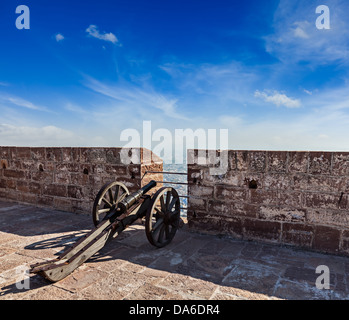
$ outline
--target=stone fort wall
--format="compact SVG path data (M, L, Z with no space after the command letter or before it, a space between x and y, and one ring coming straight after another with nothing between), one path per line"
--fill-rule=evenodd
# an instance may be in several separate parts
M226 173L221 175L211 175L209 170L212 166L208 164L199 164L197 158L198 150L192 150L194 157L193 162L188 165L188 207L188 222L191 229L206 233L219 234L226 234L241 239L256 240L298 246L330 253L349 254L349 204L348 200L349 184L349 153L339 152L240 151L236 150L228 150L228 164ZM210 153L206 152L206 161Z
M145 171L162 171L163 167L162 159L151 153L151 161L145 161L143 154L144 149L129 149L129 158L132 159L132 154L140 159L139 163L132 163L124 164L120 159L121 148L117 148L43 147L0 147L0 199L32 204L39 206L47 206L60 210L81 213L91 213L95 197L102 186L107 182L116 180L124 183L132 193L147 183L152 179L162 181L162 174L147 174L142 181Z
M188 166L188 205L187 218L189 228L194 231L222 235L229 235L239 239L254 240L290 245L331 253L349 255L349 153L341 152L248 151L231 150L227 151L227 170L222 174L211 175L209 160L213 155L206 151L207 165L197 160L198 150L192 150L193 159ZM121 148L39 147L0 147L0 199L32 204L38 206L45 206L65 211L91 214L94 198L104 183L115 180L123 182L132 193L153 179L159 181L163 180L163 174L153 173L144 176L145 171L163 171L163 161L153 153L151 162L144 160L144 149L130 149L130 159L133 153L140 155L140 163L123 163L120 158ZM219 164L219 151L215 151L217 155L216 168Z

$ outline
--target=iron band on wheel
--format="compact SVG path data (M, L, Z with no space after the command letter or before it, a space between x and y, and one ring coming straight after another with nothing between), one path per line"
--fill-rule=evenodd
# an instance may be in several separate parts
M124 184L120 182L115 181L113 182L109 182L104 185L100 190L97 195L94 202L92 213L93 222L96 227L103 220L108 216L108 214L117 209L118 205L123 199L129 195L129 192L127 188Z

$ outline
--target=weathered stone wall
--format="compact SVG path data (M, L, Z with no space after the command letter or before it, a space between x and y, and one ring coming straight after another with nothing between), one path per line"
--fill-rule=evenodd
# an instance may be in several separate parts
M130 192L137 190L152 179L157 180L162 180L162 174L148 174L141 180L146 170L153 171L162 171L162 160L152 153L151 161L144 161L143 149L131 149L129 155L131 159L132 152L140 158L140 163L133 164L131 160L128 164L124 164L120 159L121 148L86 148L74 147L70 148L60 147L51 148L47 147L0 147L0 198L43 206L49 206L60 210L85 213L91 213L94 200L99 190L105 182L117 180L124 183L128 188Z
M348 200L349 182L349 153L339 152L287 152L265 151L228 151L228 170L224 175L210 175L209 165L200 165L194 162L188 166L189 198L188 222L191 229L213 234L228 234L238 238L265 241L299 246L330 253L349 254L349 204ZM193 152L197 156L197 149Z

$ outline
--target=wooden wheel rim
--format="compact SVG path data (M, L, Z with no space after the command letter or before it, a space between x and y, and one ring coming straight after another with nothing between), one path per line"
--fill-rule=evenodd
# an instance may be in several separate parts
M180 216L180 202L178 194L176 190L170 187L163 187L156 192L152 198L151 203L147 211L146 217L145 228L146 234L148 239L151 244L157 247L163 247L171 242L179 226Z
M130 194L127 188L124 184L120 182L115 181L113 182L109 182L104 185L100 190L97 195L94 202L92 216L94 225L97 226L106 216L111 210L116 208L118 203Z

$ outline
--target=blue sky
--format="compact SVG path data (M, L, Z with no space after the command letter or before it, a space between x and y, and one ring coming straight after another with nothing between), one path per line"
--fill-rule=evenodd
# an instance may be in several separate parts
M229 129L229 147L233 149L306 150L324 150L349 151L348 129L349 125L349 2L344 0L301 1L297 0L265 1L178 1L132 1L79 1L7 0L0 3L0 145L35 146L124 146L119 136L123 129L133 128L142 132L143 121L151 121L153 131L160 128L168 129L174 136L174 129ZM17 6L24 4L30 8L30 29L17 30L15 23L18 16L15 12ZM318 16L315 11L318 5L327 5L330 10L330 29L317 29L315 23Z

